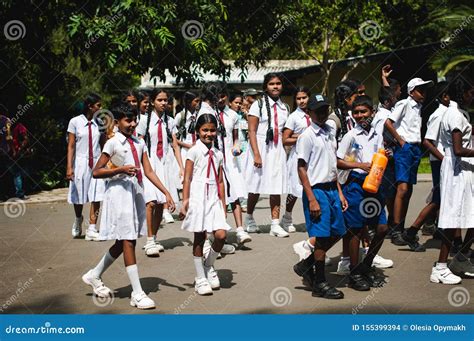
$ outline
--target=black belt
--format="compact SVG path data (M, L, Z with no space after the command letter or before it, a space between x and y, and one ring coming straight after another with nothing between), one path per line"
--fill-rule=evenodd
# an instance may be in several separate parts
M316 189L327 190L337 189L337 183L338 182L334 181L333 182L319 183L312 186L311 187L312 189Z

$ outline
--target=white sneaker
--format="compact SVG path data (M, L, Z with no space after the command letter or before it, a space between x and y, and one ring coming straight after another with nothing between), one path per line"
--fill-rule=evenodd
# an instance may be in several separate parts
M330 257L327 255L325 257L325 265L327 266L331 265L332 261Z
M79 217L81 218L75 218L75 221L72 228L72 237L75 238L79 238L82 234L82 230L83 216Z
M339 275L348 275L350 272L350 260L342 260L338 262L338 265L336 273Z
M272 236L275 236L280 238L289 237L289 233L284 230L280 225L276 224L272 224L271 227L269 234Z
M154 309L155 307L155 302L145 294L146 293L142 291L138 293L136 293L132 292L131 297L130 305L135 307L139 309Z
M220 288L220 282L217 273L213 267L209 267L204 266L205 271L207 279L211 288L212 289L216 289Z
M254 218L252 218L246 217L245 220L246 231L249 233L257 233L261 231L259 229Z
M213 293L212 288L209 282L206 278L197 278L196 276L195 281L195 292L196 292L200 295L212 295Z
M240 230L236 232L237 242L239 244L243 244L249 242L253 241L252 240L248 233L244 231Z
M99 232L95 230L90 230L89 228L86 232L85 240L90 241L99 241Z
M229 244L224 244L224 245L221 250L220 253L225 254L234 254L235 252L235 247L233 245Z
M289 233L293 233L297 231L296 230L292 222L292 217L290 216L283 215L281 222L282 226L285 231Z
M439 283L452 285L460 283L462 279L458 276L454 275L449 268L445 268L440 270L436 268L436 264L432 269L432 272L430 277L430 281L434 283Z
M295 253L300 257L299 261L305 259L311 255L312 251L311 247L309 246L307 241L305 240L302 241L294 244L293 245L293 249Z
M82 279L84 283L91 286L95 295L102 298L106 298L111 296L112 292L109 288L105 286L101 279L94 276L93 274L93 270L89 270L87 273L82 276Z
M146 256L153 257L159 257L160 248L156 245L154 241L147 241L147 242L144 247L145 252Z
M163 245L161 245L159 241L155 239L155 244L159 251L160 252L164 252L164 250L165 250Z
M389 259L385 259L377 254L374 258L372 264L372 266L377 267L375 268L383 269L392 267L394 263L393 262L393 261Z
M175 222L173 217L169 211L168 210L164 210L163 213L163 218L166 224L174 223Z

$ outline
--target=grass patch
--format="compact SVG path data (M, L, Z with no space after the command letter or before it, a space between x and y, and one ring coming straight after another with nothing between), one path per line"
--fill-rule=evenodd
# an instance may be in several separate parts
M420 164L418 168L418 174L427 174L425 173L431 174L431 168L430 161L428 156L421 158Z

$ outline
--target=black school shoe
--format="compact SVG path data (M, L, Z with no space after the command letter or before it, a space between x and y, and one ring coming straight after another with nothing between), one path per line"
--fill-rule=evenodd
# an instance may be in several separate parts
M305 260L301 260L301 261L294 265L293 268L294 272L299 276L302 277L306 284L312 287L313 283L314 273L314 269L313 265L309 266L305 263Z
M331 286L330 286L327 281L323 282L318 283L314 282L312 288L312 296L315 297L322 297L328 299L340 299L344 298L344 293L339 290Z
M359 269L359 273L365 278L370 287L378 288L383 287L386 282L383 276L378 274L373 267L370 267L364 263L362 263L358 265Z
M416 236L409 236L407 232L408 231L404 231L401 237L406 244L407 245L408 245L411 251L418 252L425 252L426 250L427 249L423 246L425 245L420 244L417 239Z
M399 246L403 246L408 245L402 237L402 233L399 231L393 231L392 234L391 238L391 242L395 245Z
M370 290L370 285L369 283L363 275L355 273L351 273L348 277L349 277L349 282L348 286L353 289L357 291L366 291Z

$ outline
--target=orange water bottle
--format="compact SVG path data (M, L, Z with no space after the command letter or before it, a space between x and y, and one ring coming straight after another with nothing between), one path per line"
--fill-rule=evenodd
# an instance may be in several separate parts
M377 193L380 186L382 182L383 175L387 165L388 159L385 154L385 150L381 147L373 156L371 168L369 173L366 177L362 186L364 190L370 193Z

